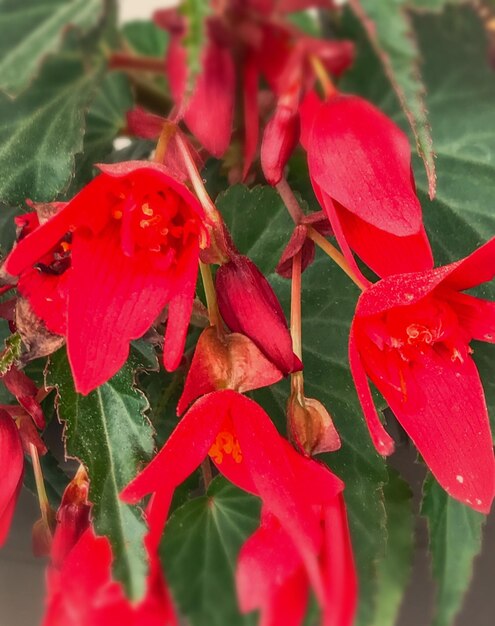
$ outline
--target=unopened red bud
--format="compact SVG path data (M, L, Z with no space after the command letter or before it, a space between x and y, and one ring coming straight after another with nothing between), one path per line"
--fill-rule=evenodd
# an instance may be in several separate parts
M89 486L89 481L84 468L81 467L74 478L69 484L66 489L63 496L61 505L57 513L57 524L51 551L52 562L55 567L61 567L65 559L82 535L89 527L91 506L88 500Z
M252 341L247 337L238 333L231 333L219 336L216 328L210 327L203 332L198 341L193 359L186 380L183 393L178 404L177 411L179 415L197 398L213 391L223 389L231 389L242 393L276 383L283 377L283 373L272 363L268 360Z
M1 474L0 487L0 547L5 543L10 527L17 500L22 484L24 464L24 457L20 438L16 424L10 415L2 409L0 409L0 470Z
M302 369L302 364L293 352L291 338L282 308L273 290L267 280L253 262L245 256L237 255L219 268L216 274L216 287L219 309L222 317L232 331L248 336L273 364L285 374Z
M293 443L304 453L311 456L315 454L334 451L340 448L341 442L330 415L323 405L317 400L311 398L299 397L299 393L295 392L290 396L287 408L289 432Z
M273 186L277 185L280 181L283 175L284 169L296 146L299 140L300 128L299 116L296 109L296 111L284 105L279 105L276 110L273 116L265 127L261 148L261 163L264 175L268 183Z
M19 433L24 451L25 453L30 454L31 450L30 446L34 445L39 455L42 456L46 454L47 448L40 436L36 427L32 419L23 409L19 408L19 410L22 414L16 419Z

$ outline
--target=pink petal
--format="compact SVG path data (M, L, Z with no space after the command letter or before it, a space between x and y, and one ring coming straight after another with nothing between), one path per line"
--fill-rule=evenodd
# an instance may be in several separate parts
M365 100L355 96L338 95L331 98L321 106L314 121L308 145L308 162L312 178L330 197L361 219L382 230L398 236L407 236L417 234L422 226L422 211L411 181L410 143L407 137L391 120Z

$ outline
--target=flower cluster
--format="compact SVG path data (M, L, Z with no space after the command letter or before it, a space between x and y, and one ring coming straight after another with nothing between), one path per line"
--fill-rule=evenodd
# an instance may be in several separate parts
M436 268L415 187L408 136L386 115L359 96L342 93L333 83L353 62L353 43L309 37L285 19L286 13L329 3L306 0L214 0L208 17L200 71L192 88L189 84L186 45L190 23L176 10L157 12L155 21L171 35L164 67L174 105L167 120L140 109L128 112L129 131L159 139L153 160L98 165L99 173L69 201L29 205L32 210L17 218L17 242L1 267L2 293L16 288L16 297L1 306L0 313L28 344L27 331L43 333L44 346L11 361L2 373L3 381L18 404L0 407L0 546L6 538L23 478L24 452L32 456L35 472L46 449L40 435L46 424L40 403L46 394L21 369L30 358L45 356L65 343L76 392L87 396L114 376L127 361L131 342L142 337L161 348L165 370L186 373L177 409L179 421L162 448L122 492L121 500L131 505L146 503L148 575L145 597L133 604L111 576L112 550L109 539L95 535L90 492L91 478L82 467L68 486L55 519L42 518L50 560L47 577L48 597L44 626L126 624L138 626L179 625L177 610L162 571L158 548L166 527L175 490L200 467L218 474L262 502L259 526L239 550L235 576L240 611L259 611L262 626L302 626L311 593L319 603L322 626L352 626L356 613L358 586L342 480L313 455L341 447L338 425L318 399L305 397L302 345L301 294L304 272L315 259L315 244L330 254L361 289L349 335L349 364L370 434L378 453L386 457L394 451L394 441L385 429L368 383L372 382L446 493L480 512L489 512L495 491L495 459L484 392L473 356L472 340L495 343L495 304L466 292L495 277L495 237L460 261ZM295 223L276 271L292 284L290 325L271 284L251 259L239 252L196 167L206 156L225 157L230 181L253 181L256 161L267 183L277 189ZM278 382L290 376L291 391L287 398L287 438L281 434L262 406L244 394ZM308 176L322 211L305 215L286 178L286 167L296 148L305 150ZM194 310L200 310L203 328L191 359L183 354ZM197 271L201 270L206 308L196 298ZM225 155L240 136L243 148ZM334 236L340 251L329 242Z

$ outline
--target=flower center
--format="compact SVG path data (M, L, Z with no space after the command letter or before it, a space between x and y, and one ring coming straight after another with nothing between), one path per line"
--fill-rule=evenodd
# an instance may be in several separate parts
M215 442L211 447L208 453L209 455L216 464L220 464L224 459L224 455L231 455L235 463L241 463L243 458L239 442L230 432L222 431L217 436Z
M468 345L457 316L454 310L447 301L436 296L430 296L412 305L392 309L374 319L367 327L367 333L370 339L383 351L391 350L399 354L403 361L409 362L432 349L445 350L449 353L453 361L458 359L462 361L469 351Z
M156 191L152 190L136 197L137 194L120 194L111 211L112 218L120 224L122 250L128 257L142 250L165 254L175 260L184 247L192 240L199 237L200 229L200 219L179 194L170 188L162 190Z

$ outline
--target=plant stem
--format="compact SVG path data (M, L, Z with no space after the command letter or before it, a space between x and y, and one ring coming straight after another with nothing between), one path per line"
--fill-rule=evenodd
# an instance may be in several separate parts
M299 224L304 217L304 213L298 201L285 177L283 177L280 182L276 185L276 189L284 203L289 213L295 224Z
M301 310L301 289L302 283L301 278L302 254L300 250L293 258L292 263L291 301L291 314L290 329L294 354L302 361L302 333Z
M150 56L129 54L124 52L117 52L112 54L109 59L109 67L112 69L133 70L131 71L140 70L155 73L161 75L163 75L165 71L163 59Z
M326 69L320 59L314 55L310 55L310 60L311 64L319 82L323 90L325 97L328 98L337 92L337 90L328 73Z
M210 266L200 261L199 265L205 293L209 319L211 325L216 327L217 331L221 331L223 327L217 301L215 288L211 272Z
M327 254L349 277L363 292L366 288L366 285L359 279L349 265L343 254L324 237L312 227L308 226L307 232L309 238L313 240L315 244Z
M33 443L29 443L29 449L32 460L37 492L41 514L43 521L49 530L51 527L51 509L45 487L41 466L37 449Z
M205 491L206 492L212 480L212 470L210 461L207 456L201 464L201 468L203 479Z

